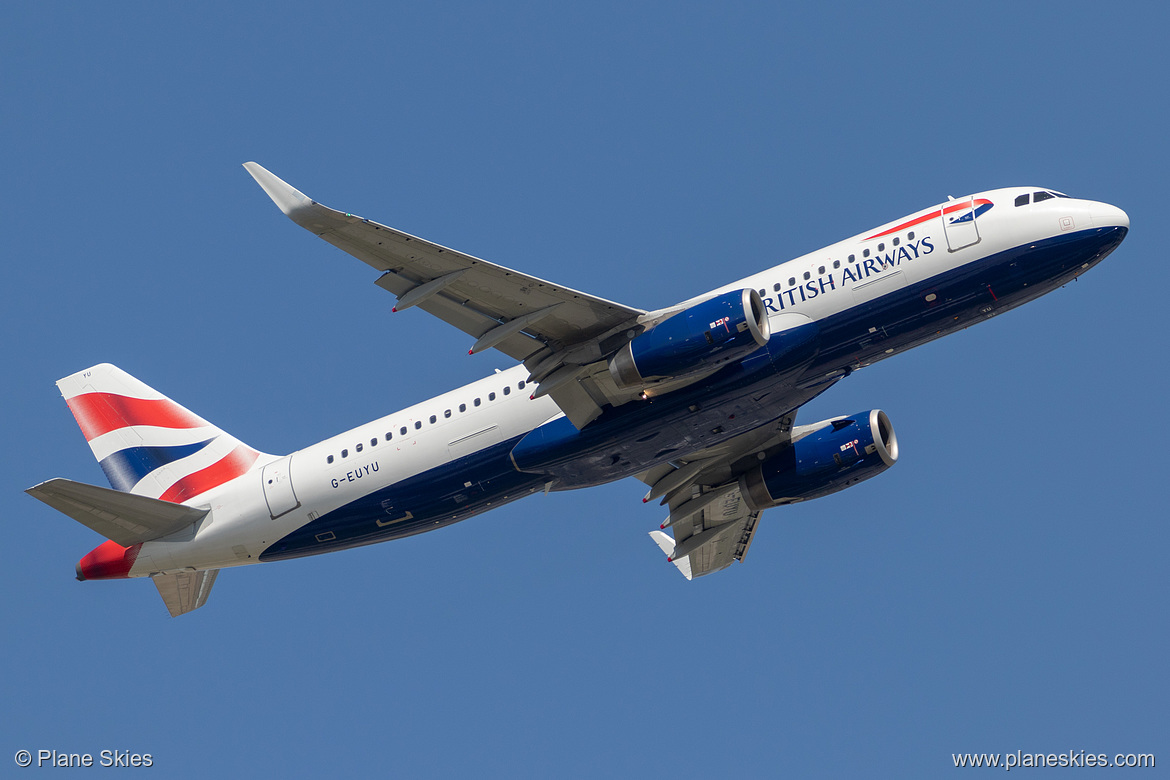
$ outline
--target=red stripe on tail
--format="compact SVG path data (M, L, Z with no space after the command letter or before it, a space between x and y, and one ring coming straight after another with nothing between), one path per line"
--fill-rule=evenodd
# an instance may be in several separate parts
M161 500L179 503L225 483L245 473L259 457L259 453L244 445L239 445L230 454L208 467L182 478L172 485L160 496Z
M134 425L146 425L166 428L187 429L207 426L207 422L168 399L142 399L107 393L94 392L78 395L66 401L85 437L89 441L110 431Z

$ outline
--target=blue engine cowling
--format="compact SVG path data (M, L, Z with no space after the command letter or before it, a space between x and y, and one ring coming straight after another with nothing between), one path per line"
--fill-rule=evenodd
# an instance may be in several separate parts
M673 315L630 341L609 362L609 370L616 384L623 388L638 388L650 380L681 378L709 370L745 356L767 344L770 334L767 313L759 293L751 288L723 293Z
M824 496L842 490L879 474L894 464L898 457L897 439L891 422L883 411L876 409L853 416L835 419L828 425L796 441L790 447L768 459L740 477L741 493L750 508L756 511L779 505Z

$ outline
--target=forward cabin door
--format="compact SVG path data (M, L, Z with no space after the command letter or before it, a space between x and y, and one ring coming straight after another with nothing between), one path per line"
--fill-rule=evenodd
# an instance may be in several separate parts
M975 203L974 195L964 201L955 201L943 207L942 214L943 225L949 253L978 243L981 239L976 220Z
M272 518L277 518L300 506L293 487L290 468L292 455L290 455L268 464L262 470L262 482L266 501Z

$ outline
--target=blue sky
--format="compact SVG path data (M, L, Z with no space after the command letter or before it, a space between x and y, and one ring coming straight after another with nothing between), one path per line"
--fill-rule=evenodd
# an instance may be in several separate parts
M769 3L596 3L576 9L540 3L166 4L13 5L0 32L5 248L3 479L10 550L0 604L5 639L0 767L19 749L147 751L168 778L259 772L299 777L384 771L401 776L942 776L955 752L1152 752L1169 764L1165 452L1167 376L1160 322L1170 279L1156 238L1165 221L1165 8L1080 2L970 5L839 3L792 9ZM523 271L645 309L666 305L945 199L996 186L1043 185L1127 209L1133 231L1115 255L1080 281L1017 311L853 375L801 414L806 421L879 406L894 420L903 452L897 467L857 488L806 505L767 511L746 563L703 581L684 582L646 535L662 519L636 482L526 500L430 535L317 558L224 571L206 608L172 621L148 581L75 583L72 566L101 539L20 492L54 475L100 484L102 475L52 382L96 362L114 362L259 449L284 453L505 367L494 353L467 357L469 338L417 311L394 314L371 269L288 223L239 165L254 159L316 199Z

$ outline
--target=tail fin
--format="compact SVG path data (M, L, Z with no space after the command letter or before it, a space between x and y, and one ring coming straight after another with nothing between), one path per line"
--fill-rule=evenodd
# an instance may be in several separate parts
M180 503L247 472L259 458L260 453L111 364L100 364L57 381L57 385L112 487L119 491Z

